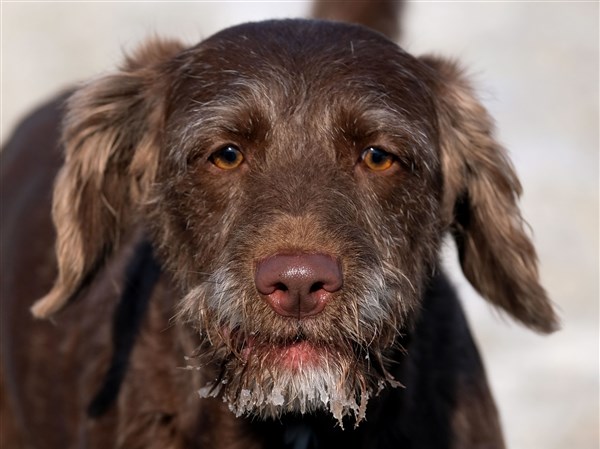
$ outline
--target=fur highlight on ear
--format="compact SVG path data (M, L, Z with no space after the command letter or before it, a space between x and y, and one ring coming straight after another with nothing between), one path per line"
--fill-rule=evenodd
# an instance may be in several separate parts
M65 162L56 180L53 201L53 219L57 231L56 254L58 265L58 277L51 291L32 306L32 314L39 318L46 318L58 311L89 282L106 258L119 244L119 235L134 218L137 206L143 202L155 175L158 163L158 141L163 119L162 98L166 89L162 65L184 48L179 42L154 40L148 42L127 59L119 72L94 80L76 91L68 101L67 113L64 120L62 138L65 151Z
M443 211L446 222L456 240L463 272L472 285L486 298L525 325L538 332L548 333L558 329L558 320L544 289L540 284L535 250L525 228L517 202L522 190L520 183L504 148L495 140L493 120L477 99L467 79L456 64L433 57L423 57L422 61L434 70L434 94L437 109L444 183Z

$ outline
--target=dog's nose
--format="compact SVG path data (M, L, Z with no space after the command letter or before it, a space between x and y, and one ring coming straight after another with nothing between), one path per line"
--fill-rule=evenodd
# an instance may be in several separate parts
M306 254L302 253L289 255L285 254L278 254L268 257L257 264L255 276L255 283L258 291L265 296L272 309L278 314L286 317L305 318L320 313L330 299L332 294L341 288L343 282L341 269L338 262L332 257L322 254Z

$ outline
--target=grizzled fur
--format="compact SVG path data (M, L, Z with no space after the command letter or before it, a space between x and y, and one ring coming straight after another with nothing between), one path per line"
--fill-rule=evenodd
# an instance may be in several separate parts
M438 254L445 233L454 235L465 274L479 292L518 321L541 333L555 329L556 317L538 281L535 252L524 230L516 202L521 187L503 149L494 140L492 122L457 65L438 58L414 58L380 35L360 26L329 22L292 20L247 24L228 29L188 49L175 42L151 41L130 57L119 72L90 82L68 99L63 135L66 158L57 178L53 203L58 269L55 287L31 309L37 317L50 317L76 298L73 315L81 314L89 295L111 296L114 305L119 293L98 292L100 282L124 284L120 273L136 241L150 242L163 273L154 292L139 349L124 355L131 367L124 382L117 413L101 419L119 420L121 433L109 447L278 447L345 442L346 447L502 447L502 438L482 367L453 293L440 273ZM333 294L322 312L304 320L277 315L255 286L256 264L276 254L324 254L340 263L344 286ZM395 157L393 167L381 172L370 170L360 156L367 147L380 147ZM233 170L221 170L210 161L215 151L232 144L243 152L244 162ZM127 425L122 418L138 401L158 413L154 438L142 438L147 421L141 408ZM304 369L286 364L289 346L304 343L316 359ZM142 384L134 379L154 378L151 373L188 365L190 369ZM91 390L97 391L104 381L95 374ZM120 444L132 435L139 436L139 443ZM189 398L198 389L203 399ZM156 399L174 389L169 399Z

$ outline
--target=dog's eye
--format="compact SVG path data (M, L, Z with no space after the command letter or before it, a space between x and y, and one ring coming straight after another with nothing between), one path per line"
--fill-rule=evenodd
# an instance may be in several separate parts
M214 165L221 169L225 170L229 170L237 168L243 161L244 157L241 151L234 145L229 144L223 147L212 154L209 159Z
M369 147L365 150L364 150L361 156L362 161L366 166L369 169L373 171L383 171L391 168L395 161L395 157L389 153L379 148L375 147Z

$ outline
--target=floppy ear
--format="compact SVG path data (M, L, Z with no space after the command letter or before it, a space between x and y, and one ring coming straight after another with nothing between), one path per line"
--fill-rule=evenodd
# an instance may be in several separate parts
M32 306L32 313L37 317L47 317L61 309L69 300L91 280L106 258L119 245L119 235L134 217L136 208L144 199L154 178L158 162L158 141L162 127L163 113L162 108L166 77L162 73L164 63L182 49L181 43L166 41L150 41L130 57L119 72L93 81L76 91L68 102L62 137L65 150L65 161L56 181L53 200L53 218L57 232L56 253L58 265L58 277L51 291Z
M432 57L426 57L421 60L434 70L434 94L438 116L439 133L444 182L443 214L456 240L463 272L472 285L487 299L527 326L539 332L550 332L558 328L558 320L543 288L540 284L535 250L524 228L524 223L517 205L518 198L521 193L521 185L504 149L497 143L493 135L493 122L485 109L478 101L463 74L455 64Z

